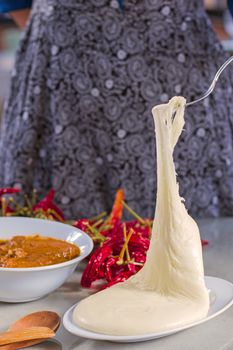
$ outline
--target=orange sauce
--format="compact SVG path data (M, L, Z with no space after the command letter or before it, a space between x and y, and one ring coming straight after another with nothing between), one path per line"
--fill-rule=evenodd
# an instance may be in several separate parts
M0 267L14 268L18 268L37 267L57 264L71 260L79 256L80 254L80 249L75 245L67 242L63 240L46 237L38 235L32 236L15 236L8 240L0 240Z

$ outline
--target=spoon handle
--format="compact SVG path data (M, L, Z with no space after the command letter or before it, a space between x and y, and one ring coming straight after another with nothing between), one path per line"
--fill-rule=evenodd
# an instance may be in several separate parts
M14 350L21 349L33 346L41 343L47 340L48 339L36 339L34 340L30 340L22 341L5 345L1 346L0 345L0 350Z
M0 345L5 345L24 341L29 340L41 339L45 339L52 338L55 334L52 330L46 327L30 327L24 329L12 331L8 331L4 333L0 334Z

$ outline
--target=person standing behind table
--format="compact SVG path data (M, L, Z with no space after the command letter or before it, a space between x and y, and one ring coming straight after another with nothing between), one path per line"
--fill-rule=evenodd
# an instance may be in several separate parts
M125 189L127 203L144 217L153 217L155 197L155 144L151 109L153 105L165 102L174 95L183 95L190 101L203 94L217 70L227 57L213 31L201 0L190 1L182 0L128 0L123 3L115 0L34 0L32 11L17 53L9 100L6 108L1 136L0 163L0 186L21 185L24 191L30 192L34 186L44 194L51 186L56 190L58 203L64 211L67 218L87 217L110 209L116 189L120 187ZM229 69L218 83L214 94L204 101L188 108L186 112L186 127L175 153L175 158L181 186L181 192L192 215L205 216L232 215L233 199L232 97L232 73Z

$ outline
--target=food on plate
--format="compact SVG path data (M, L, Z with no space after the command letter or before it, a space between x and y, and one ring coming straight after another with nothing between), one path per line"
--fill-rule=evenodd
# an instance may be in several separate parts
M52 265L65 262L74 259L80 255L80 251L79 247L63 240L37 235L31 236L15 236L10 239L6 240L0 240L0 267L9 268L21 268L38 267Z
M138 335L165 331L183 326L202 319L207 315L209 307L209 300L208 291L205 285L204 276L201 243L198 226L188 214L184 205L184 201L179 195L179 191L173 159L173 151L184 125L184 117L185 99L181 97L174 97L168 103L154 107L153 111L156 132L157 164L157 187L156 218L153 224L152 235L145 265L141 270L127 280L103 290L81 301L75 309L73 316L74 322L80 326L91 331L114 335Z
M90 255L89 260L83 272L81 280L81 286L85 288L103 289L124 281L139 271L143 266L146 260L146 255L150 242L153 220L141 217L131 208L124 201L124 193L123 189L118 189L112 209L111 213L106 217L107 213L104 212L93 218L87 219L79 219L74 222L74 226L84 231L92 237L97 249ZM124 208L136 220L126 221L121 221ZM203 246L208 244L208 240L201 240Z

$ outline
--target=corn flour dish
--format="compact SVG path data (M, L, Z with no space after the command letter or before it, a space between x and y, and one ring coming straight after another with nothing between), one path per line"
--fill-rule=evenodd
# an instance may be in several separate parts
M179 195L179 189L176 178L175 168L173 160L173 151L184 126L184 117L185 99L181 97L174 97L168 103L154 107L152 111L155 123L157 155L157 190L156 213L150 245L147 255L147 260L143 268L135 275L126 281L99 292L81 301L75 309L73 315L74 322L79 326L91 331L113 335L139 335L165 331L185 325L202 319L207 315L209 307L209 298L207 289L204 282L204 276L201 244L198 226L186 211L183 200Z

